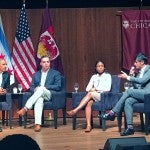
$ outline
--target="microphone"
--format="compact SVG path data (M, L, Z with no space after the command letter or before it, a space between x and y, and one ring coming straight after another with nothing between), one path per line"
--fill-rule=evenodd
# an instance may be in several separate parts
M131 76L134 76L135 74L135 68L136 67L132 66L129 72L130 77Z

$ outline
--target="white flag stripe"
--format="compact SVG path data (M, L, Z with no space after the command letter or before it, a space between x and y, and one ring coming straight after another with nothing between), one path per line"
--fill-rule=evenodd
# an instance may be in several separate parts
M12 59L12 63L14 66L15 71L16 70L18 74L20 79L22 80L22 83L28 90L29 86L29 85L26 80L22 74L20 70L17 66L13 58Z
M22 47L19 45L18 50L19 48L19 52L23 52L19 54L21 54L22 58L20 58L22 62L23 61L24 62L24 66L26 66L27 70L31 72L32 75L35 71L32 67L31 60L29 62L29 56L26 52L26 55L24 52L26 49L28 53L29 50L26 44L25 45L25 41L24 43L23 41L21 45L24 47ZM16 42L18 43L18 41ZM24 49L23 50L23 48L24 48ZM30 55L31 55L31 54L30 53ZM18 44L17 44L17 45L18 45Z
M30 44L29 44L30 42L29 41L31 41L31 39L29 37L26 42L24 41L22 43L24 46L27 55L28 54L28 60L30 60L30 63L32 62L32 65L33 67L36 67L36 62L34 61L33 51L30 49ZM31 65L31 64L28 64ZM36 72L34 71L34 72ZM28 42L29 42L29 43Z
M21 66L19 67L22 71L22 73L23 71L26 76L27 79L28 77L29 79L30 75L27 69L26 68L25 64L23 63L18 53L17 53L15 48L13 48L14 57L17 59L14 59L18 62L18 66ZM16 63L15 62L15 64L16 64ZM31 80L30 79L30 81L31 81Z

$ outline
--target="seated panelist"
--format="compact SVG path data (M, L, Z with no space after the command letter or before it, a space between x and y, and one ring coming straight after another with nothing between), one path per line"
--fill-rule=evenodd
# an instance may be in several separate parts
M5 59L4 58L0 58L0 98L1 100L5 100L6 96L6 94L10 89L9 90L10 86L10 76L8 72L6 71L7 67L7 64ZM2 128L0 128L0 132L2 132Z
M41 121L42 117L43 105L44 100L50 100L52 95L52 91L60 91L61 89L61 74L57 71L50 68L50 57L48 56L43 56L41 59L40 63L41 67L41 70L38 71L33 75L30 90L33 94L32 95L27 101L25 105L22 109L17 112L20 116L23 116L28 110L32 109L33 105L34 105L35 124L35 132L39 132L41 129Z
M111 75L106 71L104 63L101 61L97 61L95 65L95 70L97 72L93 75L92 76L86 88L87 93L85 97L81 100L80 104L74 109L69 111L67 111L67 114L71 116L75 115L76 113L84 107L85 107L85 111L87 126L85 130L85 132L90 132L92 128L91 125L91 107L94 101L97 102L101 100L101 93L108 91L110 91L111 87L111 83L112 83L111 79Z

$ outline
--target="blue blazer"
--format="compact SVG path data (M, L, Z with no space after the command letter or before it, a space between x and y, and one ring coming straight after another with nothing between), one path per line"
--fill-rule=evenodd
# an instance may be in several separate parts
M53 91L60 91L61 89L61 76L60 72L57 71L52 69L49 69L46 79L45 84L45 86L48 90ZM30 89L31 92L34 92L34 89L38 86L40 86L41 78L41 70L37 71L34 75L33 74L32 81Z

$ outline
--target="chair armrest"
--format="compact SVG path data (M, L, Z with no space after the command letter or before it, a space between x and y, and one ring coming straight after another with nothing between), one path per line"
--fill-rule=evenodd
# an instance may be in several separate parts
M101 99L100 104L101 102L101 107L102 111L108 110L113 108L116 104L122 95L122 93L110 92L105 92L101 94Z
M73 92L72 95L72 108L73 108L77 107L80 102L84 96L85 96L87 92L76 92L78 93Z
M65 91L55 92L57 91L52 91L52 96L50 100L51 101L53 106L57 108L61 108L66 106L66 92Z
M144 97L144 108L145 112L150 112L150 94L145 94Z
M11 93L6 93L6 103L4 102L2 102L3 107L2 105L3 108L7 108L7 110L10 110L12 107L12 102ZM7 107L5 107L5 105L7 102Z

